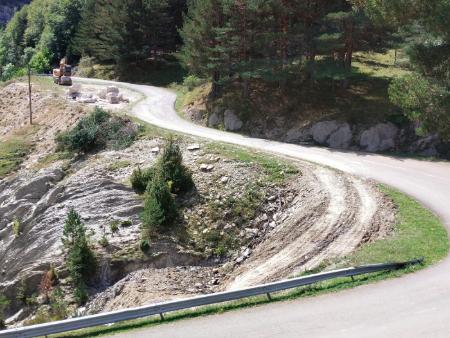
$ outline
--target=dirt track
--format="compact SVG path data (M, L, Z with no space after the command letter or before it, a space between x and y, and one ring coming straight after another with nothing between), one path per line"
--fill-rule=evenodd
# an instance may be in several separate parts
M262 242L254 251L249 259L233 273L228 289L236 289L284 278L292 274L297 273L317 267L321 262L346 255L354 250L364 242L375 239L389 231L389 225L393 224L394 214L388 202L378 190L368 182L333 170L313 165L302 164L303 177L301 183L300 194L294 202L290 212L291 216Z

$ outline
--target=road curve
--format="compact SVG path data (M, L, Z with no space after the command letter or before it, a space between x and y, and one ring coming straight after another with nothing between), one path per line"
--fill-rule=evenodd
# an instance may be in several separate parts
M224 314L183 321L119 335L125 337L330 337L450 337L450 259L446 258L443 262L432 267L401 278L364 286L334 294L267 305ZM196 125L181 118L176 113L174 107L176 95L168 90L149 86L118 83L123 87L143 94L144 98L132 108L132 113L137 117L156 126L191 135L247 147L280 155L311 161L364 177L371 178L394 187L414 197L437 214L450 232L450 162L430 162L363 153L302 146L246 137ZM101 80L84 80L93 83L108 83Z

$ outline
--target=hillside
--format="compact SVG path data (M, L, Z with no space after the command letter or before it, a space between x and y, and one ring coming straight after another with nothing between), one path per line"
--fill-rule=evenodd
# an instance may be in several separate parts
M142 212L146 207L145 196L137 195L130 186L130 177L137 168L145 169L158 163L170 137L156 130L142 127L138 138L120 148L109 148L81 154L57 151L58 135L80 123L92 110L93 104L69 101L60 89L51 85L47 79L36 79L34 83L35 123L32 132L23 122L26 117L26 86L18 81L0 89L0 130L3 152L11 141L26 141L29 147L17 161L15 167L5 167L0 178L0 211L4 216L0 223L0 263L2 270L0 277L0 293L9 299L6 316L16 315L6 324L35 323L67 316L77 311L79 304L74 296L61 238L68 213L75 207L86 227L90 245L96 257L96 269L87 285L87 307L79 310L93 313L197 294L273 281L316 267L325 261L348 255L365 243L372 242L390 233L395 219L395 211L390 200L371 182L305 162L290 163L282 159L271 159L265 155L185 137L178 138L184 162L192 176L196 189L174 195L181 216L170 231L153 230L142 249L144 222ZM47 293L42 287L48 272L54 269L58 277ZM140 100L139 95L122 90L132 104ZM101 86L82 85L82 92L102 90ZM23 114L17 114L9 108L12 99L18 104ZM66 304L66 313L55 312L57 304ZM128 110L130 106L124 104L115 117L122 118L120 111ZM134 123L126 118L127 130L134 129ZM29 299L25 303L17 296L20 292ZM103 106L110 110L115 107Z
M29 0L3 0L0 5L0 26L4 26L11 18L16 10L20 9L23 5L28 3L31 1Z

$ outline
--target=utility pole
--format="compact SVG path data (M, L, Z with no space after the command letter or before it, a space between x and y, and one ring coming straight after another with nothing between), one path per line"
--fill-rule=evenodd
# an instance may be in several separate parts
M31 68L28 64L28 78L29 96L29 117L30 125L34 124L33 123L32 116L32 98L31 93L32 95L31 78Z

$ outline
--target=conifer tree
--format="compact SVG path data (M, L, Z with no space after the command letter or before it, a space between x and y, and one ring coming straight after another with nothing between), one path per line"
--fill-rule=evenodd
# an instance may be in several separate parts
M155 174L152 180L148 183L145 200L144 209L142 214L143 228L143 237L148 239L148 234L152 229L161 230L166 230L171 226L172 226L177 216L177 212L175 202L172 196L168 185L161 170L158 170Z
M89 246L86 234L86 230L84 225L81 221L80 215L73 209L71 209L64 225L62 242L67 251L66 261L66 265L74 287L74 295L78 303L82 304L87 300L86 283L92 276L96 265L94 255Z

